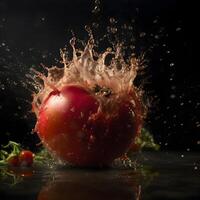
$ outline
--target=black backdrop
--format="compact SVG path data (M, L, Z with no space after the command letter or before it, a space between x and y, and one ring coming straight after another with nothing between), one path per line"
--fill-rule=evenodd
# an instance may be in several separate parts
M196 67L194 62L192 38L193 38L192 16L191 6L182 1L170 0L166 1L158 0L129 0L107 1L101 1L100 20L102 24L107 23L109 17L114 17L125 22L135 18L137 22L136 31L142 38L143 32L147 33L147 39L138 39L139 46L154 46L153 50L148 56L149 61L148 65L147 74L149 78L149 84L145 87L147 96L152 96L154 100L152 108L146 121L146 125L154 135L157 142L162 144L162 149L191 151L190 150L199 150L200 135L199 137L200 126L199 115L200 103L199 90L200 84ZM94 17L91 12L95 2L84 0L75 0L71 1L57 0L37 0L29 1L21 0L17 1L5 0L0 0L0 144L5 143L10 139L18 141L33 148L38 141L37 135L31 135L31 130L34 126L35 120L34 116L30 114L31 88L26 86L25 75L31 66L36 67L41 63L48 65L54 65L59 59L59 49L63 47L72 38L69 30L73 29L76 34L83 38L87 35L84 29L84 24L90 24Z

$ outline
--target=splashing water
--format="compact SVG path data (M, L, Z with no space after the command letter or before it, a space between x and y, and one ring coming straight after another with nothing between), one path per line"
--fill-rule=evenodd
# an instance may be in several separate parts
M134 89L134 94L140 98L141 98L143 92L134 86L133 83L134 79L136 78L138 69L142 66L142 59L138 59L134 56L131 56L126 62L123 56L122 49L122 44L118 44L112 49L116 49L115 51L108 47L104 53L98 53L94 51L94 45L95 45L93 36L90 33L90 37L84 49L85 50L76 49L75 45L76 41L75 37L72 38L70 42L73 50L73 58L70 60L67 56L67 51L61 51L62 60L64 67L60 68L55 66L50 68L43 66L47 71L47 76L33 69L31 69L36 75L36 80L34 77L34 83L36 88L39 89L39 92L34 94L33 103L32 102L33 110L37 116L43 101L46 99L50 92L55 91L59 91L63 86L73 84L82 86L86 88L94 89L96 87L106 88L110 88L116 99L117 99L129 93ZM113 56L112 57L109 65L106 64L106 60L109 55ZM134 103L134 99L132 102ZM113 99L109 100L112 101Z
M134 86L133 82L137 75L137 72L142 62L134 56L125 61L122 50L122 44L118 43L115 47L106 49L106 51L102 53L98 53L94 50L95 42L92 34L91 33L89 39L83 50L76 49L76 39L74 36L70 41L73 51L73 55L72 59L68 59L66 51L61 51L62 62L64 66L61 68L55 66L50 68L44 67L47 71L47 76L33 69L31 70L36 74L35 85L39 89L38 93L35 93L33 99L32 107L38 119L34 130L40 134L38 127L40 117L40 112L47 99L52 92L59 92L67 85L75 85L83 87L91 93L96 94L95 97L99 103L97 111L94 115L89 116L88 120L93 119L95 124L101 115L102 116L109 120L116 118L114 117L119 115L118 107L129 102L130 108L131 124L127 122L123 125L129 128L122 128L133 136L126 141L130 144L134 142L135 137L139 135L141 131L142 122L145 114L141 100L143 92ZM45 139L41 138L43 143L52 154L56 157L57 153L49 144L45 142ZM91 155L89 154L95 150L90 151L91 139L97 137L95 132L88 138L88 149L86 154ZM122 134L120 130L112 140L121 141L117 139L121 133L125 139L126 137L126 133ZM128 160L127 162L122 161L122 165L132 167L132 161ZM108 124L108 128L103 131L113 130ZM107 62L107 57L111 55L110 62ZM68 161L63 155L62 161ZM124 154L125 148L120 155L118 152L118 156ZM67 145L63 142L63 147ZM112 136L103 136L106 138ZM133 127L132 123L136 123ZM105 97L109 95L109 98ZM80 131L84 131L81 128ZM66 133L62 133L63 136Z
M66 49L61 52L63 67L54 66L50 68L43 66L47 72L47 76L33 69L35 75L33 78L37 91L33 96L32 108L37 117L37 122L34 131L38 133L42 142L53 155L62 161L81 166L103 166L118 158L131 149L137 148L134 139L140 135L144 117L146 114L146 108L142 101L143 91L134 85L134 81L137 75L139 69L143 67L144 57L137 58L133 52L127 56L125 52L128 49L123 38L120 42L118 33L117 20L110 18L110 24L107 28L107 33L102 37L108 40L110 47L100 53L95 50L99 45L100 40L95 39L89 26L85 26L86 31L88 32L89 38L86 44L81 41L83 48L76 48L76 40L80 42L75 36L69 41L73 51L71 60L68 56ZM62 94L63 88L69 85L83 87L91 96L95 96L97 109L94 113L90 112L89 116L86 115L83 125L76 121L71 120L72 114L68 123L66 117L62 118L62 125L72 123L77 127L74 133L72 129L56 127L48 129L51 119L53 124L58 122L55 116L53 120L51 116L47 116L48 120L44 123L42 117L43 109L47 111L49 107L47 109L48 99L53 95ZM81 148L80 152L71 148L71 143L75 140L86 141L72 144ZM132 161L128 159L122 161L122 165L132 166ZM53 134L51 139L47 139L43 130L48 130L47 134ZM95 10L96 15L100 10ZM62 145L60 143L60 138L62 141ZM56 145L63 146L61 148ZM82 117L80 112L80 119ZM72 137L67 135L74 135Z

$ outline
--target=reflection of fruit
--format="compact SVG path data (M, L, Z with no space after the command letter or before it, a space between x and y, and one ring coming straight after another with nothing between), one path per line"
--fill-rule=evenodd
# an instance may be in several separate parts
M78 199L85 200L112 200L110 199L120 200L124 199L126 200L130 199L134 199L134 195L135 196L133 191L128 191L124 188L122 189L113 187L105 187L105 185L101 185L101 188L95 188L100 186L99 185L95 185L88 187L87 188L82 185L78 183L71 183L59 182L55 185L52 185L49 187L42 189L39 194L38 199L39 200L64 200L68 199L73 200L80 200Z
M27 178L33 176L33 175L34 172L32 168L22 168L18 167L8 166L8 167L0 169L0 181L1 179L2 178L5 185L11 185L9 186L16 185L16 184L21 182L25 179L23 178Z
M33 169L29 168L9 168L7 169L7 173L9 173L10 177L12 175L17 177L21 176L19 177L31 177L33 174Z
M31 151L27 150L24 150L20 152L19 157L19 162L20 166L29 167L33 164L33 159L34 155Z
M60 90L51 92L42 105L39 112L38 121L36 128L42 141L49 150L57 157L72 164L80 166L101 166L109 164L116 158L125 153L130 147L135 137L140 132L141 122L141 106L136 94L132 91L131 98L135 97L134 105L129 101L128 97L121 97L116 100L111 95L110 90L107 90L102 93L93 93L80 86L72 85L67 85Z
M61 178L56 178L43 187L39 193L37 200L67 200L65 199L74 200L132 200L136 199L139 200L140 193L138 192L139 184L136 182L129 185L127 182L126 177L120 177L120 173L115 174L107 172L104 174L97 172L91 172L86 173L82 171L82 172L73 171L73 172L68 171L64 174L60 174Z

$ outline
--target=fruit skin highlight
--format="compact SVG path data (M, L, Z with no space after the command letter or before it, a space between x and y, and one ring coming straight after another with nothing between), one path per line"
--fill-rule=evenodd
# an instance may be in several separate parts
M39 111L38 121L36 127L38 134L46 148L57 158L76 166L87 167L95 167L106 166L112 163L113 160L121 156L129 150L133 145L135 137L139 134L142 122L141 117L141 106L139 100L135 95L135 106L130 102L128 96L123 96L117 100L111 95L108 95L96 93L77 85L66 85L59 91L52 91L44 101ZM132 98L133 98L134 89L132 90Z

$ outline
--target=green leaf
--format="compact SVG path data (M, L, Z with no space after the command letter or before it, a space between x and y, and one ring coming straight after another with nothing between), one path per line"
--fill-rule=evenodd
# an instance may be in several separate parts
M2 144L2 148L4 148L0 150L0 163L1 167L2 165L6 165L8 160L12 157L20 154L20 153L22 149L20 144L13 141L9 141L8 144L3 146Z
M140 145L141 149L150 149L159 150L160 146L161 145L156 144L154 140L153 136L146 128L142 128L141 133L141 135L135 139L135 143L139 145Z

